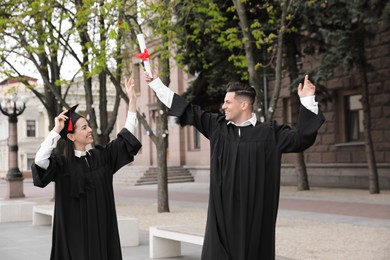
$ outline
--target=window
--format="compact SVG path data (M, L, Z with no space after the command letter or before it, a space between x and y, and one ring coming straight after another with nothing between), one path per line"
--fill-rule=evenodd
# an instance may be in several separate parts
M140 92L140 86L141 82L140 75L140 65L141 64L137 63L135 65L134 63L133 70L133 77L135 85L135 91L138 95Z
M281 116L283 116L283 123L294 127L296 126L298 122L298 118L301 104L299 96L295 93L291 93L290 96L283 98L283 110ZM275 117L277 112L278 111L275 111Z
M338 110L335 110L335 115L337 119L338 125L339 130L337 136L338 142L342 144L343 143L361 143L364 139L363 114L363 109L361 101L362 95L354 91L341 91L339 96L338 103Z
M31 170L31 165L33 164L35 157L35 155L33 154L28 154L27 157L27 164L25 170L27 171Z
M151 68L157 72L162 71L161 69L160 71L161 64L159 59L158 56L155 55L149 59ZM154 92L151 88L147 88L149 89L149 99L151 104L157 103L157 98Z
M193 148L196 149L200 149L200 133L194 126L193 128Z
M346 141L349 142L355 141L359 141L363 140L364 135L363 118L363 111L361 101L362 95L353 95L345 97L345 110L346 114L345 117L346 121L345 123L346 127L345 129Z
M142 145L142 139L143 131L143 129L144 129L141 123L139 123L136 131L137 132L136 137L137 135L137 138ZM143 153L142 152L142 146L141 147L141 148L138 153L139 154Z
M36 121L34 120L26 120L26 133L27 137L36 137Z
M200 132L194 127L188 127L188 149L191 150L199 150L201 145L200 146L201 139Z
M283 101L283 120L284 124L292 125L292 119L291 102L291 98L284 98Z

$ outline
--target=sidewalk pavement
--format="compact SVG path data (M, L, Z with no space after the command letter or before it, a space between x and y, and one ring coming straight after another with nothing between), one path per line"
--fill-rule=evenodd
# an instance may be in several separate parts
M313 188L309 191L296 191L296 187L282 187L281 192L278 219L276 233L276 246L277 260L307 259L349 259L357 260L362 259L390 259L390 191L386 190L377 195L370 195L367 190L330 189L324 188ZM174 224L204 227L206 220L209 185L200 183L169 184L169 193L170 213L157 213L157 185L139 186L130 186L115 182L115 195L118 215L138 217L140 230L140 245L136 247L130 247L122 248L123 259L149 259L149 245L148 226ZM0 223L0 259L9 260L34 260L49 259L51 244L51 226L32 226L30 222ZM54 189L52 183L44 189L34 187L30 179L26 179L24 185L25 200L34 201L40 204L50 204L54 193ZM191 260L200 259L201 246L183 243L182 248L183 256L175 259ZM5 182L0 180L0 199L5 196Z

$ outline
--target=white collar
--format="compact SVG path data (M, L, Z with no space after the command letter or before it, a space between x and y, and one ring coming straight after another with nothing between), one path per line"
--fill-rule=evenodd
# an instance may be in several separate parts
M255 113L252 113L252 117L249 119L245 121L241 124L239 125L235 123L232 121L228 121L227 124L233 124L239 127L242 127L251 125L255 126L257 122L257 118Z
M74 150L74 153L76 157L81 158L82 156L86 156L87 152L87 151Z

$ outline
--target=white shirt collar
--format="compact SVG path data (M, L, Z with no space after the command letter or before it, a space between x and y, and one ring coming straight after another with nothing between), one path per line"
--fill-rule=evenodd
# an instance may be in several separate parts
M87 153L87 151L84 151L74 150L75 156L79 158L81 158L81 157L86 155Z
M233 124L239 127L249 126L250 125L255 126L257 122L257 118L255 113L252 113L252 117L249 119L245 121L241 124L239 125L231 121L228 121L227 124Z

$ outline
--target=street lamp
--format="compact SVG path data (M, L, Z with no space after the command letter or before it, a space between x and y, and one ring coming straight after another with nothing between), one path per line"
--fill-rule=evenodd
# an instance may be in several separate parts
M10 98L6 98L0 97L0 110L3 114L7 116L9 120L9 134L8 141L9 163L9 169L6 176L7 184L7 198L16 198L25 197L23 190L23 175L18 167L18 151L17 128L17 117L22 114L26 107L27 97L23 97L19 98L16 93Z

